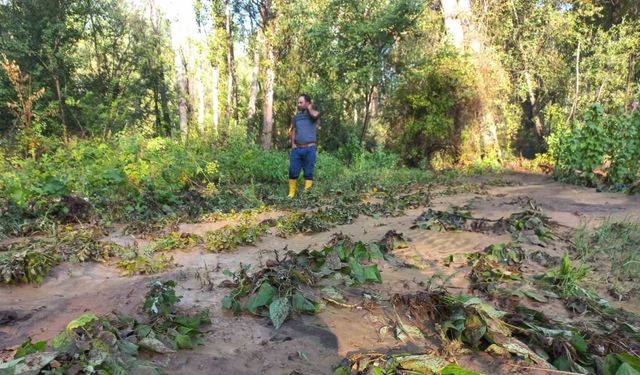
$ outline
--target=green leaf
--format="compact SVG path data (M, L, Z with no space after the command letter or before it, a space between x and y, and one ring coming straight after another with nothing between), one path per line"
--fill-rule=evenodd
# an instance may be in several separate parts
M562 356L558 358L553 362L553 366L557 369L561 371L571 371L571 364L568 358L564 356Z
M273 301L269 306L269 315L272 322L276 330L280 328L289 315L290 308L290 304L288 298L281 297Z
M14 358L15 359L21 358L33 353L40 352L44 352L47 346L47 342L43 341L32 343L32 339L29 337L26 342L21 345L16 351Z
M640 371L637 370L629 364L627 363L623 363L618 369L615 375L640 375Z
M341 244L339 244L334 247L335 252L337 253L339 257L342 262L346 262L347 260L347 252L343 245Z
M117 343L118 350L123 353L126 354L133 356L137 356L138 354L138 345L135 344L131 342L124 340L119 340Z
M75 319L68 323L67 328L67 330L74 330L72 329L83 327L92 322L98 320L97 316L93 314L84 314Z
M546 303L548 302L548 299L544 296L535 292L535 291L528 290L524 290L523 293L528 297L534 300L539 302Z
M587 349L587 344L582 336L581 336L577 333L574 332L570 338L570 342L574 348L575 348L578 353L586 353Z
M193 347L193 343L191 337L185 334L181 334L177 336L176 335L175 342L176 344L179 349L192 349Z
M357 242L354 246L353 255L355 259L359 261L363 260L368 261L370 258L369 252L367 250L366 246L361 242Z
M370 265L363 268L365 280L368 282L372 282L381 283L382 279L379 271L377 267L377 265Z
M356 258L350 257L348 261L348 263L350 271L350 275L357 283L361 284L365 283L366 279L365 272L363 266L354 259Z
M146 337L151 333L152 329L150 326L146 325L138 325L140 326L136 327L136 336L141 339Z
M464 369L454 364L450 364L441 370L440 375L482 375L481 373Z
M605 358L604 365L604 375L615 375L617 371L617 369L621 366L623 362L618 359L616 355L609 355Z
M473 314L469 314L466 318L464 324L465 328L463 332L469 344L474 347L477 347L480 341L487 331L487 326L480 316Z
M233 300L231 296L229 294L222 299L222 304L225 309L231 309L233 304Z
M292 301L293 309L298 312L315 313L316 311L316 306L312 302L307 299L298 291L294 295Z
M369 252L371 261L372 260L380 259L384 259L384 255L381 251L377 243L370 243L368 247Z
M624 363L626 363L630 365L635 369L639 371L640 371L640 358L636 356L626 353L622 353L617 355L617 358Z
M269 305L271 303L276 291L268 282L263 282L259 289L257 293L249 299L245 308L250 312L255 314L258 308L260 307Z
M350 371L347 369L343 367L338 367L333 373L333 375L351 375Z

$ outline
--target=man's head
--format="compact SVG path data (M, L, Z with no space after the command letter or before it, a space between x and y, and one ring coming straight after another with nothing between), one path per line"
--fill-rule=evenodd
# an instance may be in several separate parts
M297 102L297 106L299 111L302 111L306 110L311 102L311 99L309 95L303 93L298 96Z

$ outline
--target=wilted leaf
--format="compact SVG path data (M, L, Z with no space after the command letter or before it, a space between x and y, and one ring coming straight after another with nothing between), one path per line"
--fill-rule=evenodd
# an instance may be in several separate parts
M139 343L140 347L157 353L164 354L171 353L176 352L169 348L163 343L157 339L148 337L144 337Z
M546 303L548 302L548 299L544 296L535 292L536 291L529 290L525 290L523 291L526 296L534 300L539 302Z
M429 371L436 374L446 367L447 363L443 358L431 355L426 354L422 355L411 355L403 357L398 357L397 360L400 365L403 369L426 373L429 374L428 370Z
M271 320L274 325L275 329L279 329L284 322L287 318L289 314L290 308L290 304L288 298L283 297L275 300L269 305L269 315Z
M51 361L55 359L57 353L53 352L36 352L38 353L33 353L21 358L16 359L5 363L0 363L0 374L5 375L35 375L39 374L41 369L48 365Z
M296 292L293 297L292 302L293 307L294 311L312 313L316 312L316 306L310 301L303 296L301 292Z

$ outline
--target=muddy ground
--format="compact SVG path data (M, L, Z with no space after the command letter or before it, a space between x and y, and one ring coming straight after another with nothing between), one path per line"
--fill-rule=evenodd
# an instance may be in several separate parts
M253 246L247 246L228 253L209 253L199 248L172 253L179 267L157 277L177 280L177 293L183 297L181 304L185 309L208 308L213 318L203 346L169 355L157 359L169 374L289 374L295 371L306 374L331 374L335 365L349 353L357 351L400 352L427 352L431 349L422 343L403 343L391 337L380 337L379 330L387 321L392 310L387 302L393 294L424 290L424 284L435 274L452 275L448 289L455 294L469 294L468 266L464 263L445 266L443 260L448 255L482 251L488 245L509 241L510 235L491 235L469 232L438 232L409 228L425 208L406 210L405 215L394 218L376 218L361 216L351 224L339 226L328 232L311 235L295 235L285 239L270 233ZM379 302L353 308L329 305L317 315L300 317L288 321L276 332L268 319L244 315L236 316L222 309L221 300L229 291L218 286L226 277L221 273L225 269L236 270L242 262L257 269L274 256L274 251L320 248L336 233L342 233L364 242L379 241L388 230L395 230L410 238L409 247L395 251L395 257L417 266L397 268L385 263L380 265L384 283L364 286L352 292L353 301L360 301L367 296L375 296ZM55 268L41 285L0 286L0 348L17 346L30 336L35 340L50 339L65 327L66 323L82 313L109 314L112 310L133 314L139 311L149 276L125 277L111 264L64 264ZM498 219L526 209L530 198L550 217L559 224L558 231L562 236L572 236L575 229L584 224L592 226L608 218L640 220L640 197L613 193L599 193L594 190L562 184L542 175L510 173L499 177L505 186L486 185L486 190L437 197L432 200L431 208L443 210L452 205L461 206L468 204L474 217ZM459 357L460 364L470 369L490 374L544 374L549 372L481 353ZM561 303L541 303L528 301L529 305L555 317L571 320L583 319L566 310ZM226 222L181 225L180 231L199 234L222 227ZM559 257L566 251L561 242L555 242L542 249L552 256ZM145 240L114 234L104 239L122 244ZM606 268L602 267L589 274L594 282L605 277ZM527 263L524 267L525 275L542 271L536 263ZM617 305L632 311L640 310L637 300ZM604 289L600 291L603 298L611 299ZM463 182L480 182L481 177ZM277 217L279 213L270 212L268 217Z

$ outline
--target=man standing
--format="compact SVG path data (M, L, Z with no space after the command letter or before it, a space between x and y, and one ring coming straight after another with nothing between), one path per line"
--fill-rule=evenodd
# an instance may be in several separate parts
M293 118L290 133L291 149L289 172L289 192L288 197L292 198L296 195L297 181L301 170L303 170L305 182L304 187L305 191L309 190L313 184L313 175L316 158L317 134L317 126L320 113L312 107L311 98L306 94L300 94L297 100L297 106L298 112Z

